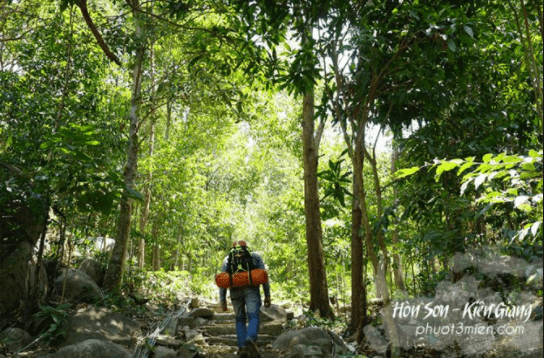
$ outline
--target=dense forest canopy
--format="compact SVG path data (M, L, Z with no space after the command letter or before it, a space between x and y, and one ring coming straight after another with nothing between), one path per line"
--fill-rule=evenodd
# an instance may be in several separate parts
M543 134L542 93L542 2L534 0L438 1L411 0L359 1L58 0L9 0L0 2L0 255L0 278L18 262L23 273L49 259L68 266L100 236L116 240L112 252L99 257L107 268L105 287L112 291L124 290L150 272L164 271L191 278L188 291L216 297L213 279L231 242L242 239L264 255L275 298L302 303L327 318L335 316L329 301L352 305L350 329L361 337L369 298L380 297L388 304L394 297L432 295L438 283L447 278L454 255L489 247L531 262L542 256L542 156ZM37 308L37 292L25 292L27 315ZM0 317L20 304L0 296Z

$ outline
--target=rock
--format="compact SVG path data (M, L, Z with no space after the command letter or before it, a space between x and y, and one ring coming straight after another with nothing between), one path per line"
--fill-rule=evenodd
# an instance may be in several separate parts
M103 340L93 339L89 339L81 342L61 348L52 356L55 358L94 358L98 357L105 358L130 358L132 355L130 351L118 344Z
M194 327L199 327L205 325L210 321L201 317L196 317L194 321Z
M195 358L199 357L199 353L197 348L193 345L192 344L188 344L181 347L178 351L178 358Z
M214 314L213 319L215 321L227 321L231 320L234 321L235 319L235 313L233 312L229 313L218 313Z
M149 312L155 312L159 310L159 307L155 305L148 303L147 304L146 302L145 307Z
M214 313L214 311L210 309L206 308L198 308L194 309L188 313L188 317L201 317L206 319L210 319L213 317Z
M323 353L320 347L316 346L310 346L302 344L297 344L294 348L293 350L295 355L295 357L302 358L319 358L323 357Z
M177 352L169 348L161 346L156 346L151 355L152 358L176 358L177 356Z
M363 329L364 334L367 341L370 345L372 349L381 354L385 353L389 344L389 343L380 333L377 329L370 325L366 325Z
M320 347L329 351L334 343L337 347L337 351L345 352L347 348L344 342L339 336L332 332L315 327L308 327L303 329L289 331L282 334L272 343L272 348L285 351L293 349L298 344L302 344L310 346L313 345L319 345Z
M174 337L176 334L177 329L178 325L178 321L176 320L170 320L166 326L161 332L161 333Z
M160 345L169 347L176 348L176 349L182 346L184 343L183 341L179 340L167 335L159 335L157 338L157 344Z
M260 309L260 318L261 322L278 321L286 322L287 320L287 313L285 309L280 306L274 305L272 305L268 308L263 305Z
M204 343L205 341L203 335L199 332L195 330L190 329L186 329L188 330L185 330L185 338L187 342L194 343Z
M97 284L91 277L79 270L71 268L72 269L64 269L59 277L55 281L55 288L57 294L61 295L66 276L65 297L66 298L71 301L88 301L92 302L97 301L103 297Z
M199 308L199 298L197 297L193 297L195 298L192 298L190 303L189 306L192 309Z
M102 287L105 274L105 271L101 263L94 259L88 258L83 261L80 265L78 269L92 278L99 287Z
M30 334L23 330L19 328L6 328L0 335L0 342L4 342L5 345L9 351L14 352L24 347L30 343L32 338L31 338Z
M127 346L132 346L133 341L133 337L141 335L140 325L129 318L105 308L92 307L88 307L78 311L74 316L69 319L66 329L66 335L60 346L64 346L71 345L91 339L107 340Z
M2 191L0 209L0 281L2 289L0 291L0 318L7 318L12 316L28 292L27 281L30 271L30 263L34 248L46 227L45 223L48 207L45 201L35 196L31 196L31 183L23 179L26 183L21 182L21 189L13 192ZM13 173L0 170L0 181L7 180L12 177ZM31 202L26 198L32 198L32 209L24 203ZM6 187L0 184L1 189Z
M183 317L183 316L178 318L178 325L179 327L183 327L187 326L190 327L194 327L195 323L195 318L193 317Z

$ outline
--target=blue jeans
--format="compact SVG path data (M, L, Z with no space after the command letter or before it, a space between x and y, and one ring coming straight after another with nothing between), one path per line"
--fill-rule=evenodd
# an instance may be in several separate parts
M246 340L256 341L259 329L260 321L260 309L261 305L260 286L253 287L239 288L237 289L231 288L230 294L236 318L236 328L238 347L246 347ZM246 321L249 321L247 328L246 327Z

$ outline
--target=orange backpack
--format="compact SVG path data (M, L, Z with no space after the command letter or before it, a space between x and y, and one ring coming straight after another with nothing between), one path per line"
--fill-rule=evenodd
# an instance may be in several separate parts
M267 282L268 280L267 272L265 270L256 268L253 263L253 258L244 241L235 242L229 253L227 261L227 271L216 275L216 285L222 288L237 287L243 287L262 284Z

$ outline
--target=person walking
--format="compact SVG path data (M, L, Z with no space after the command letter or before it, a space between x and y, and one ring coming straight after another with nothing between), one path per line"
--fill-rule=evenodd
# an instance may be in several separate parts
M236 329L238 350L238 356L244 358L262 358L256 345L259 329L261 300L260 285L249 284L243 287L230 287L230 295L235 314ZM233 243L233 247L225 258L220 271L232 275L241 270L248 271L249 275L253 269L258 269L265 270L265 265L260 255L254 252L250 252L245 241L240 240ZM269 282L263 283L264 297L264 303L265 307L270 307L271 303ZM221 307L223 311L227 311L226 288L220 288L220 297Z

